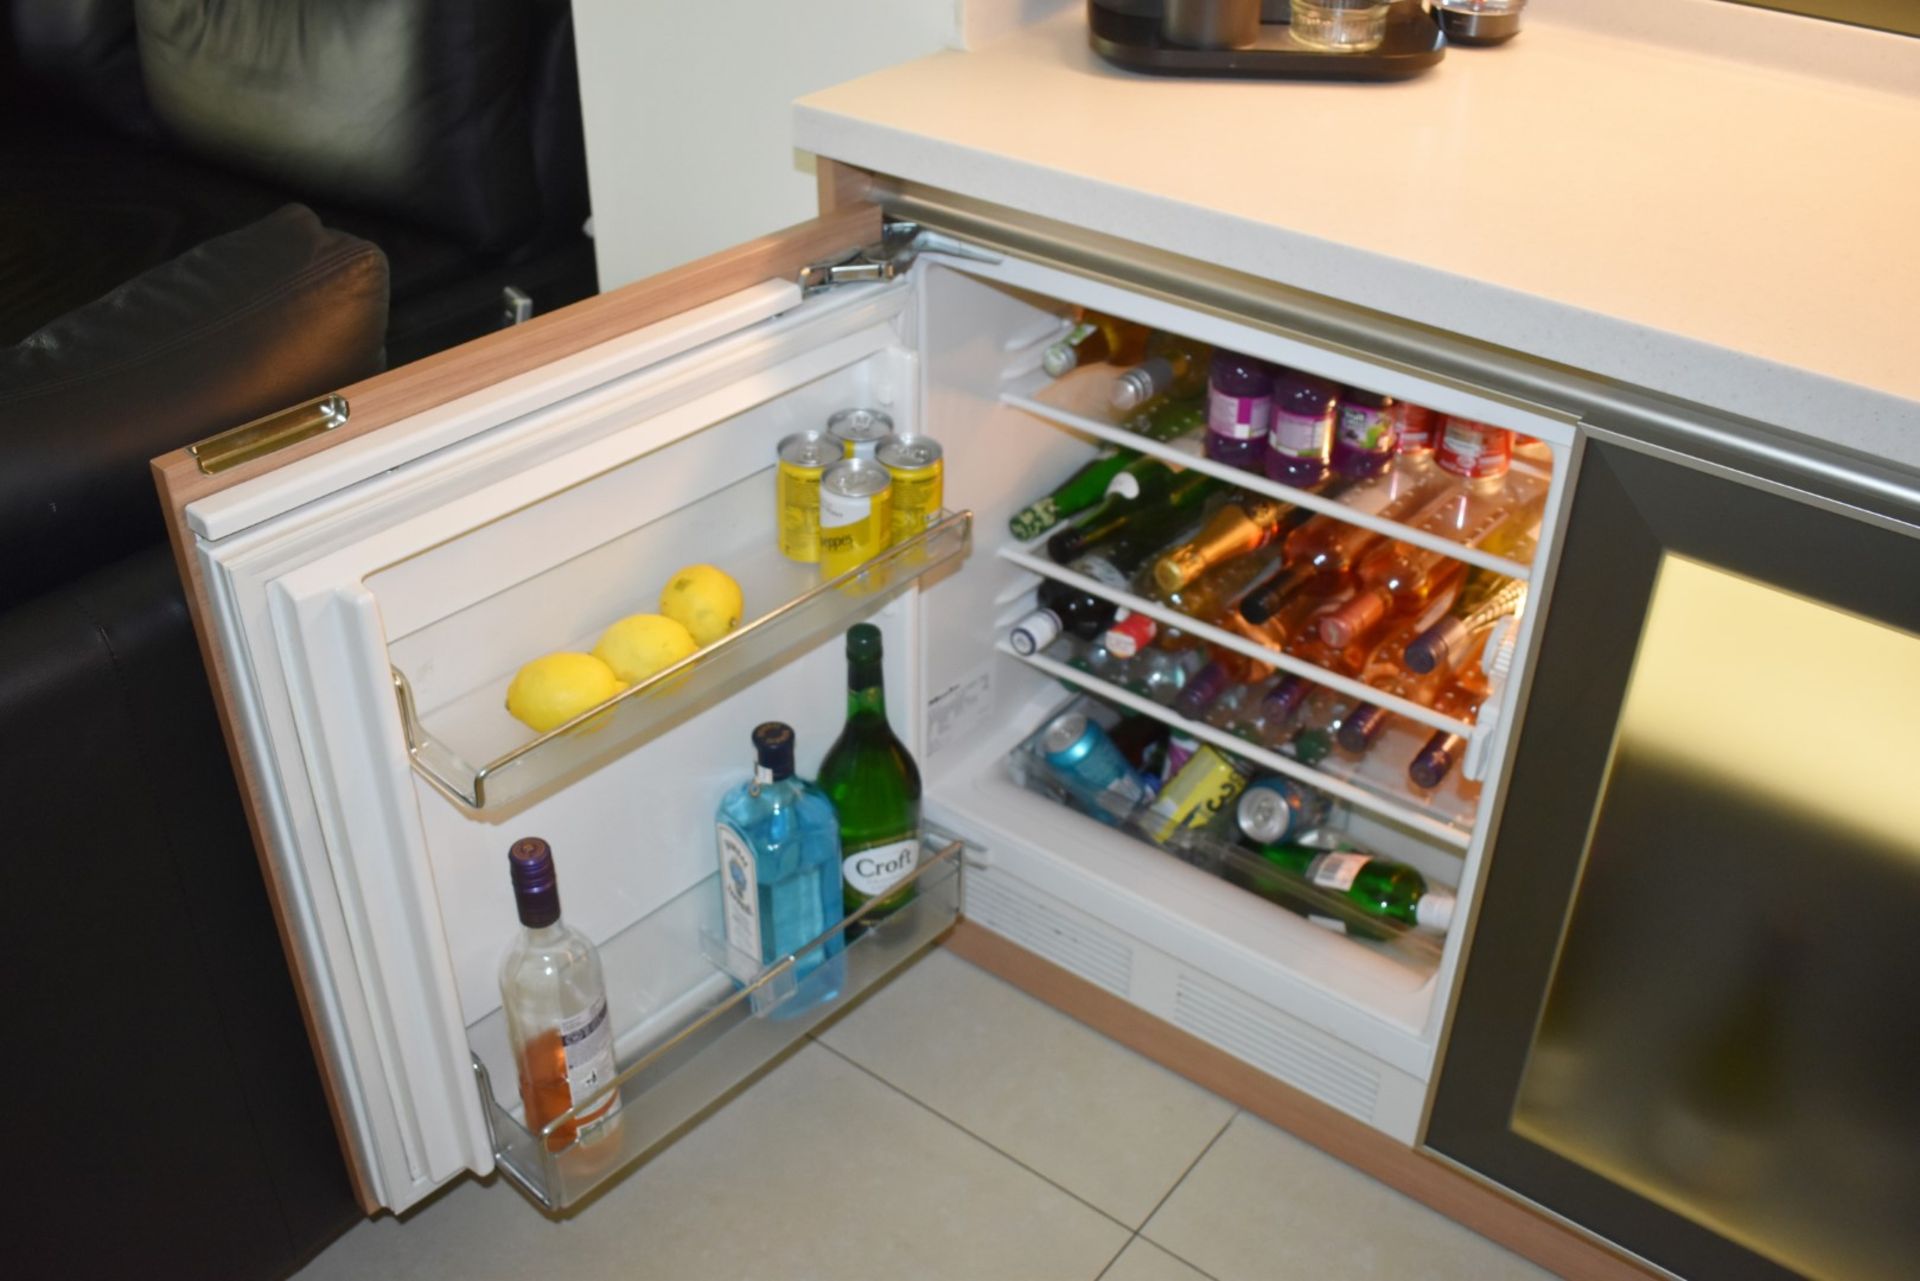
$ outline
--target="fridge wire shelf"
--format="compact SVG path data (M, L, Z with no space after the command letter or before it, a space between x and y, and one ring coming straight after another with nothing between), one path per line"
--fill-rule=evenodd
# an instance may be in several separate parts
M717 695L738 687L799 651L872 614L927 575L963 557L971 544L971 511L943 512L934 525L858 566L793 597L677 663L628 688L557 727L478 764L426 725L404 672L393 667L392 678L408 753L415 771L443 795L467 809L479 811L512 803L639 745Z
M495 1161L510 1183L547 1212L565 1210L660 1146L805 1036L937 942L960 918L964 858L971 843L928 826L923 835L924 856L907 881L916 887L916 898L879 922L871 920L877 899L743 982L728 971L712 942L718 930L699 925L697 942L687 936L690 916L718 915L717 875L707 877L657 913L607 942L610 999L620 984L643 985L645 976L618 971L615 957L646 954L624 936L642 932L671 935L673 944L693 944L710 969L665 1002L638 1046L627 1046L635 1031L615 1032L620 1071L605 1085L534 1132L501 1097L482 1053L474 1052L472 1062ZM593 1115L616 1091L620 1099L618 1130L585 1145L576 1137L554 1151L552 1137L582 1114ZM826 964L795 982L796 960L836 937L843 939L841 990L829 997L819 990L834 970ZM468 1034L504 1046L504 1014L497 1010ZM511 1073L511 1064L496 1057L496 1065Z
M999 557L1046 578L1051 578L1258 661L1387 710L1434 729L1471 739L1477 732L1475 725L1437 712L1425 706L1268 647L1135 594L1111 586L1036 554L1037 543L1024 548L1002 547Z
M1427 977L1436 972L1444 946L1444 935L1366 913L1345 896L1318 885L1296 872L1271 864L1213 826L1183 828L1165 841L1155 839L1152 830L1161 820L1146 803L1127 806L1100 805L1102 814L1090 813L1085 797L1047 763L1037 746L1040 729L1017 746L1007 761L1015 780L1024 787L1115 828L1148 845L1313 923L1379 952ZM1078 694L1049 713L1042 725L1069 711L1081 711L1097 721L1112 718L1096 699Z
M1189 468L1241 488L1309 509L1471 565L1526 582L1532 575L1531 565L1469 547L1415 528L1350 508L1335 498L1295 488L1130 431L1119 424L1058 402L1096 403L1082 388L1083 384L1105 386L1110 379L1103 368L1075 371L1057 382L1041 373L1029 374L1001 393L1001 401L1058 426L1156 458L1180 468ZM1545 473L1517 459L1513 471L1545 480Z
M1243 739L1207 723L1191 720L1164 706L1043 653L1021 655L1003 640L997 647L1001 653L1105 701L1148 716L1221 749L1334 796L1356 808L1393 822L1422 836L1463 852L1470 846L1477 805L1477 784L1469 796L1460 784L1457 768L1429 799L1403 791L1397 794L1341 762L1339 774L1317 766L1311 766ZM1391 726L1364 760L1411 757L1411 751L1396 751L1398 732ZM1320 763L1339 760L1336 755Z

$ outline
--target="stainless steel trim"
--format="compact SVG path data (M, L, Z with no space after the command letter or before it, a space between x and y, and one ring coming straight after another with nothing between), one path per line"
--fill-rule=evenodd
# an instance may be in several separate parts
M251 421L191 444L188 448L203 474L213 475L345 424L350 417L350 404L344 396L333 393Z
M1655 392L1194 259L897 178L875 176L870 194L891 216L913 220L979 246L1038 261L1057 269L1260 328L1508 403L1564 422L1604 426L1629 437L1746 460L1763 474L1786 471L1799 478L1795 487L1860 512L1875 512L1901 523L1920 522L1920 474L1859 451L1789 432L1769 424Z

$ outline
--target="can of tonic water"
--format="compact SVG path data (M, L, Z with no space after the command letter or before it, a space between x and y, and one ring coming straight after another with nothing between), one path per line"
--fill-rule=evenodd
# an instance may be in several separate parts
M843 457L841 444L822 431L802 431L788 436L779 443L776 488L779 548L783 555L792 560L814 564L820 560L820 485L825 468Z
M891 544L891 481L885 468L871 459L847 458L827 466L820 481L820 562L822 573L831 579L864 563Z
M893 422L889 415L879 410L867 408L851 408L838 411L830 416L827 425L827 433L840 442L846 458L874 459L879 442L893 433Z
M886 468L892 483L892 542L897 545L930 527L936 521L943 506L943 452L938 442L926 435L893 435L879 444L875 459Z

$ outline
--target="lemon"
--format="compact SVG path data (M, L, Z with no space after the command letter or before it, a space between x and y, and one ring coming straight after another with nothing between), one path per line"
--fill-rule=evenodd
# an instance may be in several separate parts
M531 661L521 667L510 684L506 696L506 708L513 716L542 734L626 689L626 685L605 662L595 656L573 652L558 652Z
M697 564L685 567L676 572L660 594L659 607L662 614L681 623L699 646L706 647L739 626L744 606L742 590L734 579L713 565Z
M607 628L594 648L593 655L602 661L622 680L637 683L695 652L698 647L685 626L671 618L653 614L639 614L622 619Z

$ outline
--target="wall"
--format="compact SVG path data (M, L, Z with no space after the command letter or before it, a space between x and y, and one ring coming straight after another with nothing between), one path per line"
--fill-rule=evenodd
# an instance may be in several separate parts
M960 42L958 0L574 0L600 287L609 289L812 216L816 202L812 160L792 149L788 104L807 93Z

